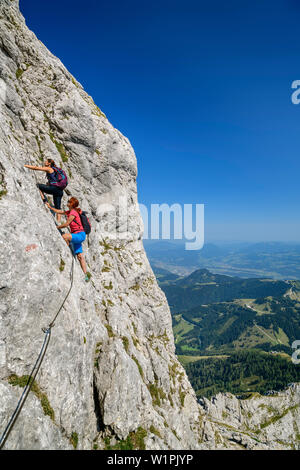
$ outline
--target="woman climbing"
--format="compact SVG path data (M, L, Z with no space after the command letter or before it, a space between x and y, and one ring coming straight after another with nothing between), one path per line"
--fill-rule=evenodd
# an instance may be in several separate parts
M85 275L85 281L88 282L90 278L90 274L87 271L86 263L84 257L82 248L82 244L86 237L86 234L83 227L80 216L81 210L78 206L79 206L79 202L75 197L71 197L67 203L69 210L65 211L51 207L49 203L45 203L47 207L55 212L60 215L64 215L68 217L66 222L56 227L59 229L67 228L69 225L71 233L65 233L62 235L64 239L68 245L72 243L74 251L80 263L82 269Z
M63 189L68 185L67 177L64 171L57 167L53 159L48 159L44 161L44 166L38 167L40 166L27 165L23 165L28 169L46 172L46 175L48 180L48 184L37 184L43 201L45 203L47 202L44 193L53 195L53 199L54 207L59 210L61 209L61 201L63 194ZM57 215L57 221L60 222L61 218L60 214Z

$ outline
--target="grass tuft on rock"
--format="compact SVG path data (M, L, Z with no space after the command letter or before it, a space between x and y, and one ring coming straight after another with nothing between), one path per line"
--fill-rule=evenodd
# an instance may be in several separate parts
M50 130L49 134L50 138L55 145L57 149L61 156L62 160L64 163L68 161L68 157L69 158L64 146L64 145L56 140L52 132Z
M78 434L76 432L72 432L70 439L71 444L73 445L74 449L76 449L78 445Z
M18 68L16 72L16 78L19 80L24 72L24 70L20 68Z
M45 415L49 416L52 420L53 422L55 418L55 416L54 411L50 405L49 401L45 393L41 392L39 385L34 381L32 382L31 383L31 390L36 396L39 400L43 409ZM12 374L12 375L8 377L8 381L11 385L16 386L18 386L24 388L27 384L29 380L29 376L28 375L18 376L16 374Z

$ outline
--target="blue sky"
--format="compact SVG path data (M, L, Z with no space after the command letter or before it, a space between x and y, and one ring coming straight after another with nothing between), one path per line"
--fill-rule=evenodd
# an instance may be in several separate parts
M299 218L300 196L299 184L300 172L300 105L291 104L292 82L300 78L300 44L299 37L300 5L296 0L209 1L191 0L114 1L90 0L84 3L77 0L20 0L20 6L29 27L38 37L65 65L84 87L115 127L129 138L137 156L139 202L148 206L152 203L205 204L205 240L296 240L300 241L300 223Z

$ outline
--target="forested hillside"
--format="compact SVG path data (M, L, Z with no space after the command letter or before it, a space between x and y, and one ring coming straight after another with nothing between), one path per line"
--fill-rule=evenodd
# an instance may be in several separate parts
M198 395L210 396L219 391L230 391L237 394L243 395L253 391L264 393L271 389L278 390L285 387L288 383L300 380L300 365L292 364L291 357L293 352L292 343L300 337L300 281L280 281L254 278L244 279L211 273L206 269L200 269L185 277L170 276L166 270L161 270L158 280L168 299L172 313L176 350L181 361L185 366L194 388Z

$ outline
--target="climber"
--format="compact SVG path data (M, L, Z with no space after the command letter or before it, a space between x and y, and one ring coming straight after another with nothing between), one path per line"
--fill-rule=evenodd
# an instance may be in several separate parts
M52 159L46 159L44 163L45 166L41 166L23 165L28 169L46 172L46 175L48 180L48 184L37 184L37 186L40 191L41 197L44 203L48 202L44 194L44 193L53 195L53 199L54 207L59 210L61 209L61 201L63 194L63 190L68 184L66 175L64 171L57 167ZM61 214L58 214L57 221L60 222L61 218Z
M80 215L82 212L79 207L79 202L75 197L71 197L67 203L69 210L65 211L51 207L47 201L46 206L53 211L60 215L64 215L68 217L66 222L56 227L60 230L69 226L71 233L65 233L62 235L64 239L68 245L72 243L74 251L80 263L82 269L85 275L85 281L88 282L90 278L90 273L87 272L86 262L84 257L82 248L82 244L86 237L86 233L85 232L82 224Z

